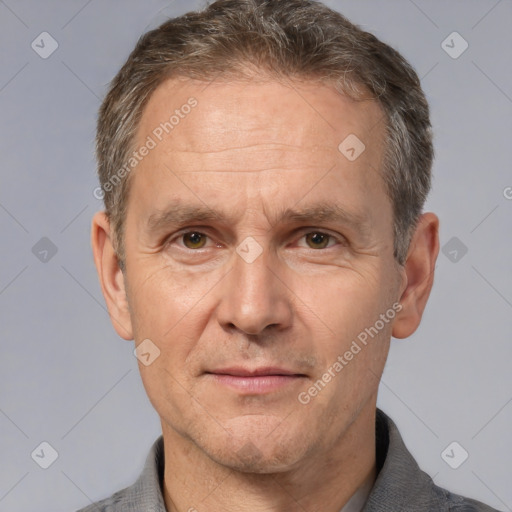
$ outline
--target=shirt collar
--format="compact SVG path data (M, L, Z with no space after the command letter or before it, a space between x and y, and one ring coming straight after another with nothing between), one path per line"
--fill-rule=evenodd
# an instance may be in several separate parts
M429 475L422 471L411 454L406 447L395 423L381 410L377 408L376 423L376 454L378 475L362 512L409 512L429 510L444 510L444 503L441 496L434 492L435 485Z

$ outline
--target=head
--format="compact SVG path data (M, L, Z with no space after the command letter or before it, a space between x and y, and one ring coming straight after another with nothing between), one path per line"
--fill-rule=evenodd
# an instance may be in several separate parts
M219 0L204 10L173 19L143 36L114 80L99 113L97 154L106 210L94 217L92 241L102 287L116 331L148 352L151 365L139 364L144 385L166 431L176 433L218 463L248 471L282 471L330 448L364 410L374 409L379 379L388 353L390 337L406 338L418 327L431 287L438 248L437 217L421 213L430 186L433 151L428 106L415 71L396 51L317 1ZM261 389L247 388L234 374L241 370L272 371L289 377L261 379Z

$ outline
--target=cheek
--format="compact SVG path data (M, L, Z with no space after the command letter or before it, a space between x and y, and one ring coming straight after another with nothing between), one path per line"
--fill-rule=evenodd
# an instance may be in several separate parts
M382 293L389 285L382 281L379 269L373 269L365 271L350 269L337 269L332 274L313 281L306 278L295 289L297 296L302 298L318 321L324 323L329 329L334 339L347 340L367 325L369 321L373 323L387 300Z
M138 273L130 288L132 321L135 339L139 343L148 338L158 347L159 355L148 367L139 362L141 378L149 399L157 411L177 410L181 404L190 404L190 394L193 390L193 381L189 380L196 367L189 362L205 325L207 317L204 298L205 292L212 286L206 276L204 288L197 283L195 278L173 271L167 267L155 265Z
M318 328L328 325L328 335L321 340L318 336L313 344L316 358L319 362L314 379L303 389L302 402L310 400L311 411L324 411L319 416L323 417L324 413L333 418L352 414L361 407L377 390L379 378L388 354L392 320L395 314L384 282L376 287L377 281L363 279L359 276L349 283L348 278L335 285L325 288L323 293L318 296L316 304L312 306ZM386 321L381 320L381 314L385 314Z
M134 267L128 277L131 284L129 293L132 306L132 311L140 325L159 327L170 329L199 303L207 290L211 285L208 276L197 276L182 270L177 271L165 263L159 262Z
M315 407L330 409L333 414L339 414L346 404L363 402L374 392L388 353L392 321L394 317L392 283L385 280L386 273L377 268L365 273L343 270L336 273L336 277L324 281L324 287L309 295L308 305L313 313L308 316L316 323L316 341L311 343L319 364L314 382L324 378L329 381L325 391L321 383L315 387L322 390L315 399ZM317 337L320 329L327 333L327 336ZM315 389L305 389L306 393L315 395ZM381 320L381 314L387 314L385 321Z
M192 276L183 271L177 272L162 264L140 269L135 276L130 276L130 283L129 298L134 336L138 342L148 338L157 345L160 351L158 362L168 368L172 368L184 362L200 335L207 321L205 294L215 284L211 276Z

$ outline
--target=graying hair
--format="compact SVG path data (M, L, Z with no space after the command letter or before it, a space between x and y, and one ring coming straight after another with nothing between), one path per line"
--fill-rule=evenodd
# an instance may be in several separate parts
M217 0L202 10L188 13L169 20L142 36L127 60L113 80L99 112L96 143L99 180L104 193L105 209L111 225L114 243L120 266L124 269L124 253L123 234L131 173L120 173L134 148L135 136L144 108L155 89L166 79L175 77L208 80L221 77L227 80L241 79L254 72L276 78L316 81L332 84L350 97L359 98L364 93L377 100L384 112L386 128L386 142L382 177L393 208L394 256L399 265L404 265L411 238L431 186L431 168L434 155L428 105L417 74L408 62L394 49L352 23L339 13L314 0Z

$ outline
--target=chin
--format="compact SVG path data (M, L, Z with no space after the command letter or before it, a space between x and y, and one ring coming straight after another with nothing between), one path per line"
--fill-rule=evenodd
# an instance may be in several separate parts
M283 419L275 416L249 415L232 419L223 423L224 431L207 439L203 438L198 445L212 460L221 465L240 472L264 474L285 472L300 464L303 459L312 449L312 440L309 436L304 423L295 425L288 423L283 423Z

